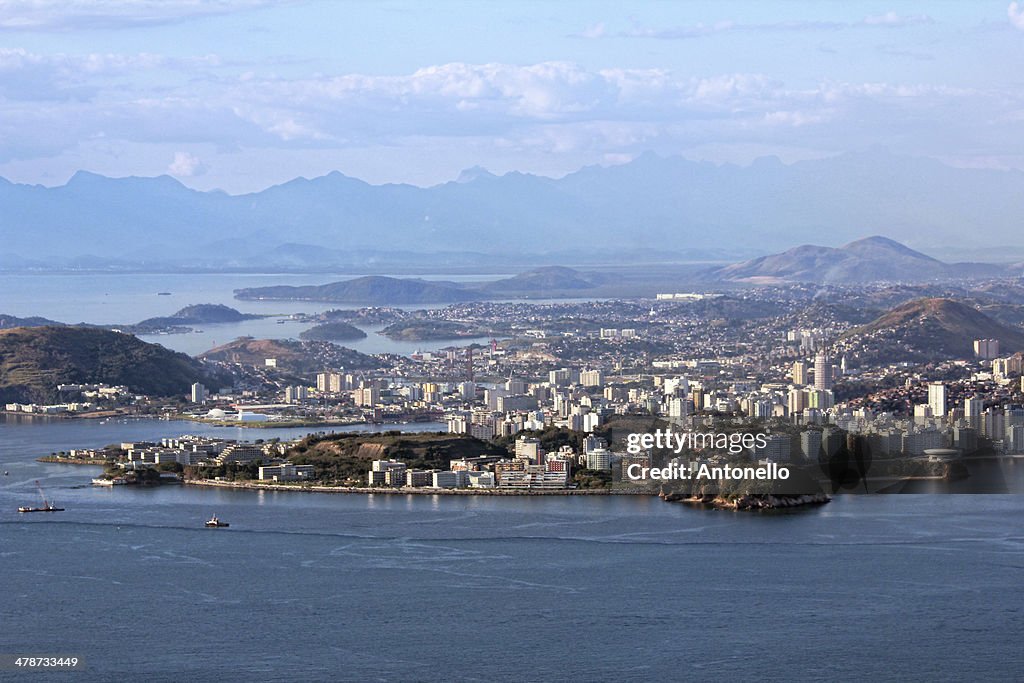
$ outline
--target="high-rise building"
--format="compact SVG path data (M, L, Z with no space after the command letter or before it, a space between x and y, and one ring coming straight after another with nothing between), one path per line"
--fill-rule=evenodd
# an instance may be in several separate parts
M933 417L945 417L947 410L947 388L942 382L932 382L928 384L928 403Z
M964 400L964 418L970 428L979 430L981 425L981 416L983 408L983 399L979 397L969 397Z
M361 407L372 407L380 402L380 389L375 385L364 386L354 390L353 395L355 403Z
M792 370L792 383L798 386L805 386L807 383L807 366L805 362L801 361L797 361L793 363Z
M833 367L830 359L828 355L824 353L818 353L815 358L814 371L815 371L814 384L815 389L821 391L826 391L831 389L833 385Z
M201 383L198 382L191 385L191 402L194 403L201 404L206 402L207 394L206 387Z
M809 429L801 432L800 437L800 451L805 461L812 463L818 463L822 444L822 434L819 430Z
M789 414L792 416L802 412L808 407L808 392L805 390L794 390L789 392L787 400Z
M286 387L285 396L285 403L300 403L308 398L307 388L304 386L295 385Z
M985 360L992 360L999 356L1000 346L999 341L995 339L980 339L974 341L974 353L976 357Z
M542 464L544 452L539 439L532 437L528 437L524 436L515 441L515 458L526 460L534 464Z
M596 470L606 470L611 469L612 465L611 460L612 453L604 448L597 448L586 454L586 463L587 469Z

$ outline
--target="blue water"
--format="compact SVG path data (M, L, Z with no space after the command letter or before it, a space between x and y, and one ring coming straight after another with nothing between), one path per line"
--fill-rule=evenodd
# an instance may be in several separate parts
M232 323L197 325L193 333L166 335L142 335L141 339L193 356L242 336L276 339L296 339L313 324L289 321L278 323L284 316L296 313L312 314L332 309L356 309L361 306L318 302L240 301L233 298L234 289L259 286L323 284L358 276L346 273L301 275L289 274L126 274L0 273L0 290L3 294L0 313L20 317L39 316L66 323L133 324L150 317L168 316L188 305L204 303L224 304L245 313L276 316ZM344 346L367 354L388 353L408 355L418 350L428 351L455 345L484 344L490 342L488 337L419 342L391 340L379 334L384 325L360 326L367 335L364 339L342 342ZM501 278L507 275L435 275L416 276L426 280L477 281ZM440 308L444 305L395 306L408 310ZM584 299L554 299L549 302L578 302ZM159 296L158 292L169 292L170 296Z
M936 495L840 496L827 506L785 514L748 514L700 510L645 497L550 497L518 498L320 494L215 490L186 487L100 489L86 486L93 469L35 463L39 453L122 440L143 437L162 423L90 425L68 422L46 428L0 423L0 459L12 474L0 480L0 652L70 653L86 658L88 670L73 680L625 680L752 679L1019 680L1024 676L1024 601L1019 590L1024 573L1024 496ZM34 501L34 478L68 511L49 515L17 515L15 506ZM229 530L201 528L212 512L231 523Z

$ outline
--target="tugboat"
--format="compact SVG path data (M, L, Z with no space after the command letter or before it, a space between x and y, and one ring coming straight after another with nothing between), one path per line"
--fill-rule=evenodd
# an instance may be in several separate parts
M19 513L40 512L51 512L64 511L64 508L57 507L51 502L46 499L44 494L38 481L36 481L37 488L43 501L43 507L22 506L18 508Z
M213 515L205 524L206 527L211 528L224 528L229 527L229 523L224 522L218 519L217 515Z

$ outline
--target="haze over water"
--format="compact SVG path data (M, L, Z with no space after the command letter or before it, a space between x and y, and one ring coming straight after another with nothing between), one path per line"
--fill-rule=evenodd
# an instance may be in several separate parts
M234 299L233 290L255 286L318 284L359 277L351 274L95 274L70 274L56 273L22 274L0 273L0 291L5 292L0 312L20 317L39 316L66 323L133 324L150 317L168 316L188 305L209 303L226 305L245 313L266 315L322 312L333 309L359 309L360 304L290 301L242 301ZM295 339L313 323L277 322L280 318L273 317L230 323L192 325L199 332L165 335L140 335L140 339L193 355L243 336L279 339ZM393 353L407 355L417 350L435 349L456 344L488 343L489 337L443 341L394 341L377 333L383 326L363 326L367 338L342 342L343 346L365 353ZM423 279L467 280L491 279L479 276L435 275ZM409 310L439 308L443 303L395 307ZM160 296L159 292L170 292L169 296Z

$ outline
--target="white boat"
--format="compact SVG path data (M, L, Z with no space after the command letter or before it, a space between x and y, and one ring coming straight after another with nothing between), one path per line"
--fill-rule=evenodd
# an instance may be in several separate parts
M220 520L216 515L213 515L210 520L208 520L204 525L209 528L216 528L229 527L229 524Z

